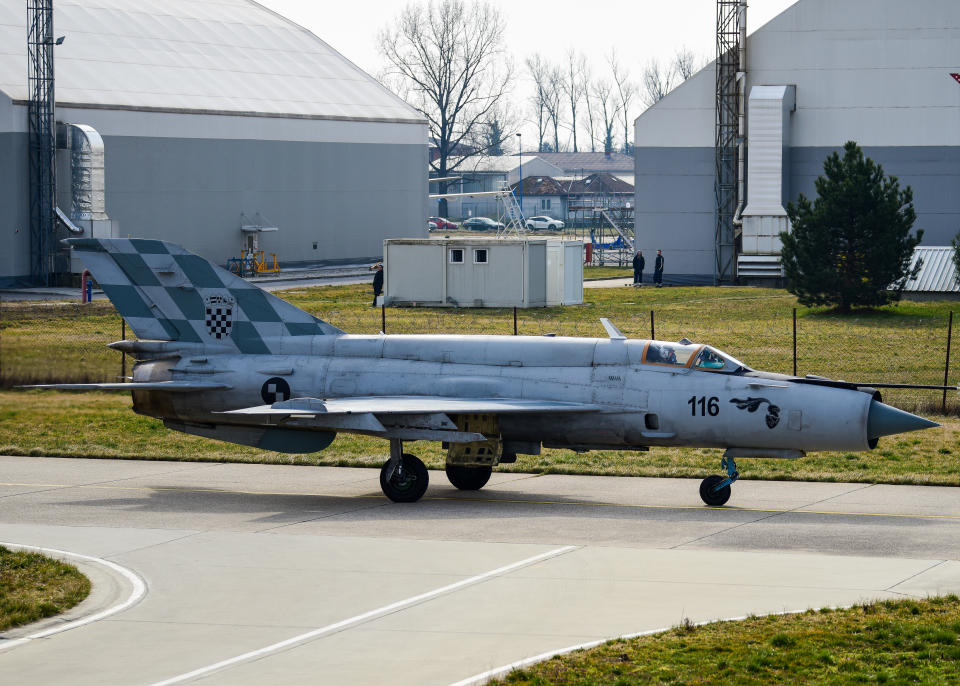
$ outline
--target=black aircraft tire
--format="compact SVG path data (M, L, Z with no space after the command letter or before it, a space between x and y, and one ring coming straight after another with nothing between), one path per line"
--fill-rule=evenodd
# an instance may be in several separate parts
M488 481L492 473L492 467L488 466L474 466L446 465L446 474L451 484L461 490L469 490L473 491L481 489Z
M383 492L392 502L417 502L427 491L429 477L427 469L423 462L415 455L404 453L402 457L403 475L398 474L399 468L394 473L388 483L386 476L389 459L382 468L380 475L380 484Z
M705 504L709 506L716 507L722 506L729 500L731 493L730 484L717 491L713 489L724 480L724 477L713 475L706 478L701 482L700 489L700 495Z

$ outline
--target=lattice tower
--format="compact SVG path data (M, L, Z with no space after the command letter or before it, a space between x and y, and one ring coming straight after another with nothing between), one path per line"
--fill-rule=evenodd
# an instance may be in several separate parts
M29 98L28 111L29 133L29 195L31 251L31 278L41 285L50 285L55 248L55 109L54 74L53 0L27 0L28 20L28 78Z
M741 65L741 40L745 34L746 4L743 0L718 0L717 5L715 156L715 269L714 278L717 283L730 283L735 280L736 248L736 229L734 222L738 200L738 133L742 102L738 73L745 69L745 64Z

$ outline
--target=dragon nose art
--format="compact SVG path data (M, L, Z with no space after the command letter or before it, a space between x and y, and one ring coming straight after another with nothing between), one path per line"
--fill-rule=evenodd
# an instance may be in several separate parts
M937 423L874 400L871 403L868 416L868 425L867 430L869 438L874 439L879 437L940 426Z

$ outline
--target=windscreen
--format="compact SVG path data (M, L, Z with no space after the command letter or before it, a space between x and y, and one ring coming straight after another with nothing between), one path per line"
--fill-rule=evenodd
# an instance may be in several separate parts
M697 356L693 366L695 369L707 371L730 373L747 367L734 358L724 353L709 346L704 346Z

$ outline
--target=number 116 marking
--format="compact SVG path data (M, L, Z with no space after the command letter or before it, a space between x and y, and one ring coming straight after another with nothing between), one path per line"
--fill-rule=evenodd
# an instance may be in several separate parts
M697 416L699 406L699 416L709 416L713 417L719 415L719 398L714 396L708 399L706 396L692 396L687 402L691 407L691 412L692 416Z

